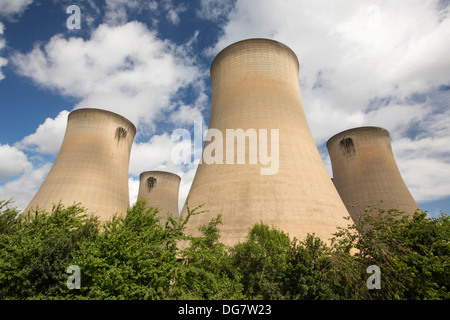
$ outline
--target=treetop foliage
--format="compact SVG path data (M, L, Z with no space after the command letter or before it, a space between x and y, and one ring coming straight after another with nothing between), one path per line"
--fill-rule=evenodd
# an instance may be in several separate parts
M350 220L347 228L339 228L327 244L312 233L304 239L291 239L288 234L276 228L260 223L253 226L244 241L232 247L225 246L220 240L221 214L200 228L202 235L198 237L184 234L191 215L202 214L201 207L189 210L186 217L169 216L160 220L157 210L139 201L124 214L117 214L108 221L100 222L98 218L90 214L79 204L67 207L60 204L54 206L51 212L36 210L24 214L10 207L11 201L0 201L0 299L206 299L210 300L275 299L300 299L305 300L355 299L360 300L387 299L449 299L450 273L450 217L443 212L438 218L430 218L426 212L417 211L413 218L397 210L385 210L374 207L369 208L356 229ZM67 271L69 266L77 266L80 271L80 288L70 289L68 285L72 273ZM372 274L367 271L369 266L377 266L380 271L380 289L369 288Z

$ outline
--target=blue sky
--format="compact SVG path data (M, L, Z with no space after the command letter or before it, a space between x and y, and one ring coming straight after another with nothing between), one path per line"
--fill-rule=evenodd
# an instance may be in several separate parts
M85 107L106 109L120 114L131 120L138 128L130 159L130 198L133 203L137 195L139 173L150 170L167 170L181 175L180 204L184 202L196 170L195 164L181 166L171 162L171 151L176 144L169 137L176 128L192 130L196 121L203 121L205 128L209 122L210 94L209 66L214 56L227 45L246 38L263 37L283 42L296 52L300 62L300 81L303 104L312 133L325 165L331 174L331 166L325 144L328 138L346 129L367 125L383 127L390 131L394 153L402 176L419 205L433 216L450 208L450 12L449 0L419 0L397 1L367 0L312 1L294 0L197 0L193 1L91 0L0 0L0 199L14 198L16 207L25 208L42 182L56 157L64 132L68 113L74 109ZM68 30L66 10L72 4L81 8L81 29Z

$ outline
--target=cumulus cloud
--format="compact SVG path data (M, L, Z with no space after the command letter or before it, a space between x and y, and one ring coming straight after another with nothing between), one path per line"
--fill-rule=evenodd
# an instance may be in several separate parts
M175 124L183 125L188 124L192 125L195 121L198 121L203 122L203 116L200 109L194 106L192 106L181 104L176 111L171 113L170 116L170 120Z
M26 54L19 53L13 56L12 60L20 73L34 80L38 85L58 90L63 95L79 98L80 102L74 108L89 107L103 108L120 114L126 117L137 125L140 121L151 122L157 114L169 106L171 98L181 88L188 86L198 79L200 74L189 58L180 54L185 52L169 42L158 39L155 33L147 29L145 25L138 22L130 22L124 25L116 26L100 25L92 34L91 39L72 38L66 39L59 35L54 36L45 46L36 45L32 51Z
M194 162L184 165L177 163L178 157L174 156L175 152L183 150L189 152L186 150L192 150L193 146L193 141L174 141L169 134L165 133L161 135L154 135L148 142L136 143L133 146L130 159L130 176L129 180L130 198L131 205L136 202L139 189L139 176L142 172L156 170L171 172L179 175L181 178L178 204L180 212L181 211L191 186L197 167Z
M0 193L4 199L13 199L14 201L13 205L17 207L18 209L23 210L27 207L29 203L35 194L37 190L44 180L52 165L51 163L46 163L38 167L28 170L27 170L18 178L8 182L0 186Z
M0 182L1 182L8 178L16 176L25 171L29 171L32 167L32 164L28 161L27 157L24 153L13 146L5 145L0 145Z
M450 165L445 159L433 158L428 158L421 156L419 152L415 152L418 157L413 159L409 158L403 159L399 164L399 169L405 181L409 188L411 193L417 202L427 202L442 199L448 197L448 191L450 187L450 182L444 177L448 177L450 174Z
M130 160L130 176L129 180L130 194L130 203L132 204L136 201L139 187L139 176L142 172L156 170L171 172L180 176L181 178L179 193L179 210L181 211L191 186L197 167L193 157L198 157L202 154L194 154L195 151L200 151L194 149L194 136L186 137L191 139L184 139L177 140L170 134L165 133L160 135L153 135L149 141L133 144ZM191 158L185 163L180 163L180 160L188 154ZM205 125L202 129L206 129Z
M365 114L365 119L364 123L385 128L389 131L392 139L396 139L405 135L405 131L409 130L409 125L414 123L423 119L431 113L431 108L425 104L388 104L388 105L369 112Z
M172 151L177 144L177 142L171 141L171 136L166 133L159 135L153 135L149 141L133 144L130 159L130 174L133 175L138 176L143 172L151 170L160 170L173 171L177 170L176 163L172 159Z
M128 15L132 13L139 13L144 7L145 9L144 1L140 0L105 0L105 8L104 21L109 24L113 25L117 25L124 24L128 22Z
M17 143L16 144L17 147L24 150L32 151L43 154L56 155L59 150L64 137L67 124L67 119L69 112L63 109L55 119L47 118L44 123L40 125L34 133L27 136Z

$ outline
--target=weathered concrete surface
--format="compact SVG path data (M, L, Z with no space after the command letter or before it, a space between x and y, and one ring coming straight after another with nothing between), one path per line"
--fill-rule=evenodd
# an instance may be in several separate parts
M349 222L343 218L349 215L330 178L311 135L302 105L299 86L299 62L294 52L283 44L269 39L251 39L238 42L227 47L216 56L211 67L212 95L212 103L209 127L220 130L226 136L225 129L268 129L267 147L269 156L271 152L271 129L279 129L279 171L273 175L261 175L260 169L270 167L258 160L258 164L249 164L249 148L247 139L245 164L236 164L236 151L234 156L235 164L225 164L225 158L230 150L224 140L223 147L224 164L211 164L201 163L198 168L189 195L189 205L191 209L201 204L205 204L204 209L209 212L192 217L187 232L198 235L197 227L207 223L219 214L223 214L223 224L220 228L223 242L230 245L244 240L249 228L260 221L274 226L288 233L292 237L303 239L308 233L314 233L325 240L330 239L338 226L345 227ZM205 143L204 152L209 145L212 141ZM186 205L181 214L187 215ZM236 139L233 145L236 150Z
M68 206L79 202L91 212L96 214L103 220L107 220L116 212L125 214L129 204L128 174L130 153L136 129L130 121L119 115L108 111L96 109L78 109L69 114L65 136L54 164L40 188L28 206L26 211L36 207L50 212L53 206L61 200L64 205Z
M148 171L140 174L140 183L138 195L138 199L142 199L146 200L147 205L158 208L160 210L157 216L161 218L166 217L168 212L172 213L175 218L179 215L178 204L179 189L181 177L173 173L161 171Z
M389 210L393 208L402 210L412 215L418 207L402 178L397 166L392 149L389 132L383 128L375 127L361 127L342 132L329 139L327 143L333 171L333 181L342 199L347 206L354 221L358 224L360 217L368 206L373 205Z

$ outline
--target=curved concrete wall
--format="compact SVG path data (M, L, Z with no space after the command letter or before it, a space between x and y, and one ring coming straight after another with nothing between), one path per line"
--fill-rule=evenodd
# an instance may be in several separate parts
M51 212L52 206L61 200L65 207L79 202L91 212L95 213L103 220L107 220L116 212L125 213L129 205L128 176L129 158L133 140L137 129L130 121L119 115L108 111L97 109L79 109L69 113L65 136L55 162L42 185L25 211L38 207Z
M348 209L354 221L358 225L359 218L370 204L386 209L394 208L413 214L418 207L402 178L397 166L392 150L389 132L383 128L375 127L361 127L342 132L329 139L327 144L332 166L334 183L344 203L349 205Z
M179 188L181 179L178 175L169 172L157 171L148 171L140 174L140 184L139 188L138 199L146 199L147 205L159 208L159 217L164 218L168 212L172 213L176 218L179 214L178 205Z
M217 129L226 137L226 129L243 129L268 130L268 155L271 151L271 129L279 129L279 162L278 173L271 175L261 175L261 168L269 167L260 161L256 164L249 164L249 144L246 145L246 164L236 164L236 151L234 156L235 164L225 164L225 157L231 152L224 140L223 147L224 164L211 164L201 163L198 168L189 195L189 207L192 209L201 204L206 204L202 209L209 211L193 217L186 227L188 232L198 236L198 226L207 223L219 214L223 214L223 223L220 227L223 242L229 245L245 240L249 228L261 221L269 225L273 225L289 233L291 237L304 238L309 233L314 233L325 240L330 238L338 226L345 227L349 222L343 218L349 215L332 182L312 138L302 105L299 86L299 64L295 53L285 45L275 41L266 39L250 39L235 43L226 48L215 57L211 67L212 95L212 103L209 127ZM203 154L212 142L206 141ZM188 214L185 205L181 215ZM236 140L233 147L236 150Z

